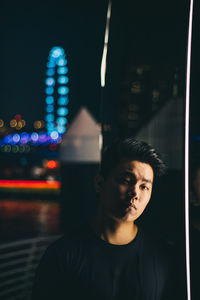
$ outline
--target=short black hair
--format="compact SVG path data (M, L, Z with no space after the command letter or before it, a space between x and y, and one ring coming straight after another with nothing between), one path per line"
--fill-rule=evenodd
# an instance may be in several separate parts
M165 173L166 167L159 154L154 148L145 142L136 140L132 136L127 138L123 138L115 140L110 146L105 148L102 154L102 158L100 166L100 173L105 179L109 175L114 168L119 164L122 159L135 160L149 164L152 168L154 173L154 177L157 177Z

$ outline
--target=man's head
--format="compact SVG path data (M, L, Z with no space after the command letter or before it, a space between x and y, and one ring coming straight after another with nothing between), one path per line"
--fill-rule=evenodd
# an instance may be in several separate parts
M135 221L142 213L150 200L154 178L158 176L164 172L165 167L157 152L149 145L140 141L136 141L132 137L124 139L120 139L116 141L104 151L100 168L100 172L96 179L96 188L100 195L100 203L105 214L115 219L126 221Z

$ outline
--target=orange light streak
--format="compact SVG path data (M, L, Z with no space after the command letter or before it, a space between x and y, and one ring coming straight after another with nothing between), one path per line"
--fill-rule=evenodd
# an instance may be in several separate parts
M27 189L25 188L31 189L29 188L36 189L59 189L61 185L59 181L43 181L25 180L0 180L0 188L22 188Z

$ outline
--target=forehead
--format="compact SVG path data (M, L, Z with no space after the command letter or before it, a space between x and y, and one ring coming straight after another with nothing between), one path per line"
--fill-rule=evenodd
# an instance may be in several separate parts
M154 173L152 167L147 163L141 162L136 160L132 160L122 159L119 164L116 166L115 171L116 174L121 174L129 172L134 174L137 177L144 177L144 178L148 177L148 179L153 180Z

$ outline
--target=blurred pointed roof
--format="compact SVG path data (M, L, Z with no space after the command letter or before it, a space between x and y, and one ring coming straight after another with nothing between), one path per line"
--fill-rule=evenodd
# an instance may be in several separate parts
M85 107L82 107L70 125L69 128L63 137L60 149L60 157L61 161L71 163L71 162L99 163L100 159L101 149L102 143L101 132L99 127L97 123Z
M99 135L100 131L100 129L98 126L96 121L85 107L82 107L75 118L72 122L67 131L65 135L66 137L69 136L94 136Z

